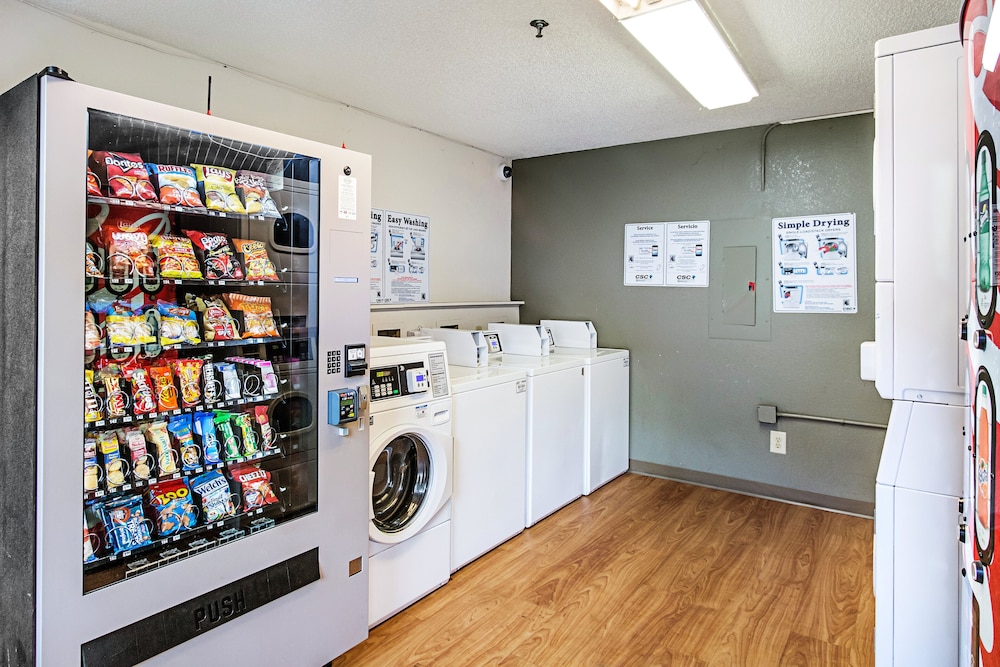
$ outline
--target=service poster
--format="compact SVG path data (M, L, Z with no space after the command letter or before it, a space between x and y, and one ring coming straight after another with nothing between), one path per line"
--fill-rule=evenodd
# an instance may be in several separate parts
M372 208L371 213L371 239L370 262L370 304L381 304L389 301L384 289L385 244L384 223L386 213L382 210Z
M773 259L773 312L778 313L857 313L856 228L854 213L841 213L772 219Z
M386 247L384 288L390 303L429 302L429 218L422 216L386 210L384 227Z
M666 223L667 257L666 286L704 287L709 285L709 255L710 221L693 221Z
M708 285L709 265L710 221L689 221L683 222L630 223L625 225L624 285L629 286L673 286L704 287Z

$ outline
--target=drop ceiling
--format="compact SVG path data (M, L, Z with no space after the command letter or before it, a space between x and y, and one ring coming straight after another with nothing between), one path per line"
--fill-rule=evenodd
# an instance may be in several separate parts
M700 107L596 0L411 0L404 2L325 0L182 0L137 4L131 0L32 0L27 3L113 34L127 33L142 42L168 46L487 151L511 159L554 154L867 109L873 106L875 42L880 38L957 22L961 3L955 0L703 0L734 46L761 94L748 104L710 111ZM549 22L540 39L529 22L539 18Z

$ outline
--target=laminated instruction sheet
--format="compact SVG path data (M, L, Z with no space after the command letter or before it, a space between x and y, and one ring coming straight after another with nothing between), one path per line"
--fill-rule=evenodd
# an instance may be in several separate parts
M700 221L641 223L625 224L624 285L707 287L709 283L710 221Z
M429 302L429 217L380 209L371 209L371 251L370 302L374 304L421 302Z
M840 213L772 219L773 297L773 312L778 313L857 313L856 230L855 213Z

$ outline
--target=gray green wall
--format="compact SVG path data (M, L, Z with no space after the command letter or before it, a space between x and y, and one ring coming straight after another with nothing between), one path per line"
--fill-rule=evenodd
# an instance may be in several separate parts
M788 433L788 453L784 456L769 453L769 426L757 423L757 404L777 405L779 411L886 424L891 403L880 399L872 383L859 380L859 344L874 337L874 249L872 195L873 117L861 116L780 126L767 136L766 191L760 190L760 127L515 161L512 197L512 299L525 301L520 322L537 322L540 318L593 320L602 346L631 349L631 457L634 470L865 513L873 508L875 478L884 430L783 419L775 427ZM763 300L757 330L770 340L756 341L710 338L711 288L623 287L624 223L696 220L712 220L711 271L716 282L723 246L758 242L757 298ZM773 217L842 212L857 213L858 314L771 314L770 224Z

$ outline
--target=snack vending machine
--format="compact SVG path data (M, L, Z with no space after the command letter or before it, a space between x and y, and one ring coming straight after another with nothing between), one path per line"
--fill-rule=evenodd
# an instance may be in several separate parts
M990 666L1000 665L1000 639L997 635L997 624L1000 619L1000 560L996 551L997 511L996 485L997 405L995 387L1000 375L1000 320L997 316L998 285L1000 280L997 223L998 172L997 147L1000 134L1000 72L996 71L1000 44L1000 27L991 27L994 5L980 0L964 2L960 24L967 63L964 74L968 85L964 106L966 122L966 163L971 201L970 225L964 234L971 267L967 277L968 327L967 347L970 409L967 421L968 458L965 519L962 529L964 559L963 574L968 585L964 608L960 617L963 623L963 664Z
M24 664L61 665L324 664L367 637L368 438L364 429L369 317L365 232L369 225L370 156L82 85L52 67L0 97L5 167L1 170L4 303L19 312L3 322L4 378L19 385L5 387L0 474L4 486L0 542L11 546L2 563L7 594L0 612L6 645Z

